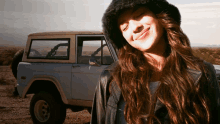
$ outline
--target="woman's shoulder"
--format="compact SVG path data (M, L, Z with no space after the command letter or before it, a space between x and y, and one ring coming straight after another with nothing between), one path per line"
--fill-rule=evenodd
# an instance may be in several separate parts
M118 65L118 61L117 61L113 63L107 67L103 70L100 76L100 78L107 76L111 76L111 72L113 72L114 68Z
M202 62L204 63L207 76L209 76L207 77L212 79L212 80L216 78L216 71L213 65L213 64L210 63L206 61Z
M205 71L206 74L205 74L207 78L209 83L208 83L212 88L216 89L216 92L219 92L219 85L217 81L216 72L215 68L214 68L213 64L212 64L208 62L204 61L206 73Z
M118 61L117 61L113 63L107 67L103 70L100 76L100 81L99 81L101 85L101 86L106 87L107 85L107 83L108 85L110 81L111 83L112 77L112 72L117 65L118 65Z
M113 62L111 65L110 65L103 70L105 71L111 71L118 65L118 61Z
M203 61L201 64L203 64L204 69L205 73L215 74L216 72L214 67L213 64L210 63L204 60ZM188 68L187 70L192 73L199 74L203 73L199 70L191 68Z
M196 85L202 76L204 74L208 80L212 82L215 81L216 81L216 72L214 66L210 63L206 61L202 60L204 61L200 64L203 64L204 69L203 71L191 68L187 68L187 70L190 74L194 80L195 82Z
M215 69L213 65L213 64L210 63L206 61L204 61L204 63L206 67L207 70L211 72L214 72L215 74Z

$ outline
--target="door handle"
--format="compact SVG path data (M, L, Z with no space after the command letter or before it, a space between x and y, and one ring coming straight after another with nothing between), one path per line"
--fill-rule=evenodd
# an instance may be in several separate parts
M74 65L71 67L75 68L76 67L81 67L78 65Z

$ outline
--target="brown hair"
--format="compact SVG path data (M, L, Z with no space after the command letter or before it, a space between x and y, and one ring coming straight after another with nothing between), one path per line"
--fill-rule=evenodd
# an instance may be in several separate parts
M123 97L126 102L124 112L125 118L128 123L135 123L139 124L143 123L143 119L147 118L148 123L152 124L156 121L161 122L154 111L157 99L166 107L169 117L171 124L184 124L182 123L191 124L199 124L203 123L207 124L210 123L210 119L209 100L203 92L204 83L200 82L202 81L206 81L205 71L203 61L196 57L192 54L192 50L190 46L189 40L186 36L181 29L179 24L177 23L165 13L161 13L156 15L157 18L163 27L164 29L164 36L166 40L167 45L166 54L167 56L165 66L163 69L162 74L160 81L160 85L156 91L154 98L150 97L150 91L149 84L151 76L153 75L154 69L148 62L142 53L142 52L136 49L131 46L124 40L120 41L124 44L124 47L120 48L118 54L119 64L115 69L113 73L114 80L115 80L121 89ZM192 77L187 70L187 68L190 68L198 70L202 72L202 80L196 85ZM147 108L146 105L151 106Z

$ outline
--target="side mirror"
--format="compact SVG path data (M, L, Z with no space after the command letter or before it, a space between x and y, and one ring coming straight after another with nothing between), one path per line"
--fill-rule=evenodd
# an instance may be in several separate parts
M100 66L97 62L95 58L93 57L91 57L89 61L89 65L92 66Z

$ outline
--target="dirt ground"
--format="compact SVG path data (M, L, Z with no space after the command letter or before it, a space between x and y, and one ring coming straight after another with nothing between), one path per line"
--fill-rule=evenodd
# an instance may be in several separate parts
M27 98L21 98L18 96L13 96L14 87L16 84L16 80L13 75L9 66L0 66L0 112L0 124L33 124L32 120L30 115L29 108L30 101L33 95L32 94L28 95L27 94ZM90 122L91 116L87 110L85 110L78 112L74 112L70 110L72 109L67 109L67 115L64 124L82 124Z

